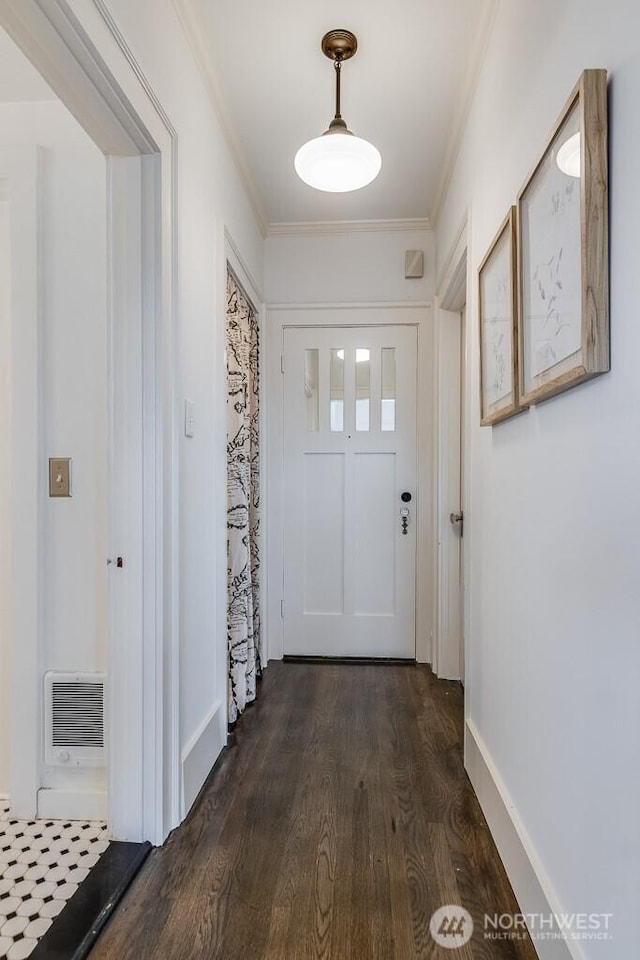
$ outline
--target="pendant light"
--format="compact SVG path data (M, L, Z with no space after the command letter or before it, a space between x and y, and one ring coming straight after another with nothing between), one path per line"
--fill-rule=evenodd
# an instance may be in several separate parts
M334 62L336 81L336 104L335 117L323 135L307 142L297 152L294 163L297 174L305 183L316 189L329 192L347 192L359 189L371 183L379 173L382 162L379 151L369 142L356 136L349 131L340 111L341 77L342 63L356 54L357 40L354 34L345 30L332 30L323 37L322 46L323 53Z

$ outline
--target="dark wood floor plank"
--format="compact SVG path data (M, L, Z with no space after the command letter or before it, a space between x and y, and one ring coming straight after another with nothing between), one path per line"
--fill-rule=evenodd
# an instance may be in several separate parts
M420 956L416 949L414 923L414 909L429 916L431 912L426 904L420 905L419 899L420 891L415 889L422 872L421 861L416 871L414 864L415 852L407 843L411 825L412 803L407 793L406 770L410 754L406 743L398 750L405 721L406 702L400 695L399 682L402 678L390 676L387 681L388 689L378 716L377 730L381 753L380 782L379 788L387 802L387 816L385 822L386 853L390 882L390 921L393 933L394 951L393 957L408 960Z
M149 859L90 955L93 960L245 960L449 960L453 952L436 945L428 929L432 912L445 903L459 903L471 912L476 926L472 942L454 952L462 960L535 960L535 951L529 941L486 941L481 930L484 913L516 912L518 908L462 763L463 695L460 684L437 680L426 666L271 663L265 674L257 703L241 719L188 820Z
M323 693L323 678L316 684L317 694L306 701L310 719L316 711L315 722L300 723L300 710L291 709L291 721L303 735L304 741L299 747L296 755L287 749L287 756L294 769L285 775L285 781L289 783L292 799L284 830L280 868L277 874L269 871L273 894L265 948L265 956L285 956L289 932L295 913L301 909L299 866L309 855L309 835L313 828L314 780L315 762L317 758L317 741L321 734L315 725L324 713L315 707ZM291 668L291 682L296 686L301 686L310 675L308 666L295 664Z

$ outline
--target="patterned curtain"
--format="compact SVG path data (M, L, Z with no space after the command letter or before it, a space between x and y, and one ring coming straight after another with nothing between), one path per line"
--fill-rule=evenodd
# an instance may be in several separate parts
M234 723L247 705L256 698L256 683L261 674L262 655L259 613L260 524L259 407L259 355L258 322L255 311L233 274L227 271L227 387L228 569L229 722Z

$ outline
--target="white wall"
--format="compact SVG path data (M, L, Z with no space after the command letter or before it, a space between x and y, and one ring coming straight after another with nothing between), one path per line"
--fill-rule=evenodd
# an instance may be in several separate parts
M106 617L106 457L107 453L106 330L106 170L103 156L59 101L0 104L0 144L32 144L40 146L41 348L43 379L43 472L48 456L72 457L72 499L47 499L44 514L42 577L44 586L43 633L40 660L41 675L48 670L96 671L105 669ZM104 786L104 771L42 768L42 786L77 790ZM12 731L12 750L20 751L20 731Z
M258 288L262 283L263 237L218 122L211 99L186 40L172 0L103 0L69 0L69 5L101 57L109 64L115 79L141 109L146 122L157 123L156 110L176 130L170 158L165 140L163 160L177 175L162 216L168 250L169 224L175 224L176 277L171 270L173 304L163 303L166 313L176 318L175 349L168 361L173 362L176 380L179 499L173 505L180 533L176 560L180 582L180 596L170 600L178 611L180 688L177 719L168 708L161 719L165 730L177 728L182 765L182 814L189 808L226 737L226 461L224 337L225 319L225 229ZM181 413L185 396L195 402L196 432L192 440L182 437ZM165 799L176 796L172 769L165 783ZM148 773L162 758L151 755L144 760ZM146 813L153 819L155 796L146 797ZM166 736L167 754L172 736ZM167 642L166 659L171 660Z
M395 228L391 222L387 230L374 229L346 232L336 230L316 233L295 233L268 237L265 250L265 292L267 303L340 303L351 302L428 301L433 297L435 276L435 245L432 230ZM405 280L405 250L419 249L424 251L424 278Z
M9 701L9 643L8 600L10 540L9 535L10 523L9 506L10 486L8 482L9 458L10 402L10 371L9 366L10 338L9 287L9 210L8 201L3 199L4 193L0 185L0 795L9 793L10 706Z
M283 635L280 603L282 598L284 505L282 501L283 411L282 380L280 362L285 326L400 324L415 324L418 328L419 351L418 444L419 495L416 504L419 511L417 653L419 660L430 660L435 620L435 531L431 481L433 466L434 337L433 314L429 304L433 294L435 279L434 237L429 229L410 229L389 223L387 230L379 226L321 230L313 234L308 224L287 234L268 237L265 255L265 281L267 300L264 370L266 383L267 543L267 606L266 617L270 658L281 659L283 651ZM425 272L423 279L404 279L405 250L418 249L424 250Z
M437 229L439 255L444 263L465 214L469 211L468 513L465 521L468 590L467 709L470 753L483 742L486 760L512 809L527 851L552 907L566 911L613 912L613 942L571 943L574 958L626 958L637 953L637 899L640 888L640 696L640 610L638 538L640 534L640 409L638 385L640 275L637 264L637 236L640 211L637 166L640 138L637 92L640 87L640 8L635 0L576 2L512 0L501 3L467 128ZM557 116L583 68L604 67L610 71L610 205L612 372L492 429L479 427L476 270L487 246L544 145ZM529 907L527 885L515 886L524 910ZM552 946L539 944L541 956L552 956ZM477 782L490 813L490 797Z
M216 756L226 725L226 452L224 340L225 311L223 223L258 287L262 285L263 239L218 123L209 97L170 0L109 0L108 7L178 134L178 171L177 198L179 277L177 296L178 318L178 389L181 402L186 396L195 403L196 429L193 439L180 438L180 480L180 740L184 766L184 805L188 809ZM87 0L78 0L73 5L82 11Z

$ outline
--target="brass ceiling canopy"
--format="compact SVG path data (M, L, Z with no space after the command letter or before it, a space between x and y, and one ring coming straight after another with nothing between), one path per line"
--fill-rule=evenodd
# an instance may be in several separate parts
M322 39L321 46L323 53L330 59L334 61L342 61L347 60L354 56L357 50L357 37L350 31L339 29L335 29L326 33Z

